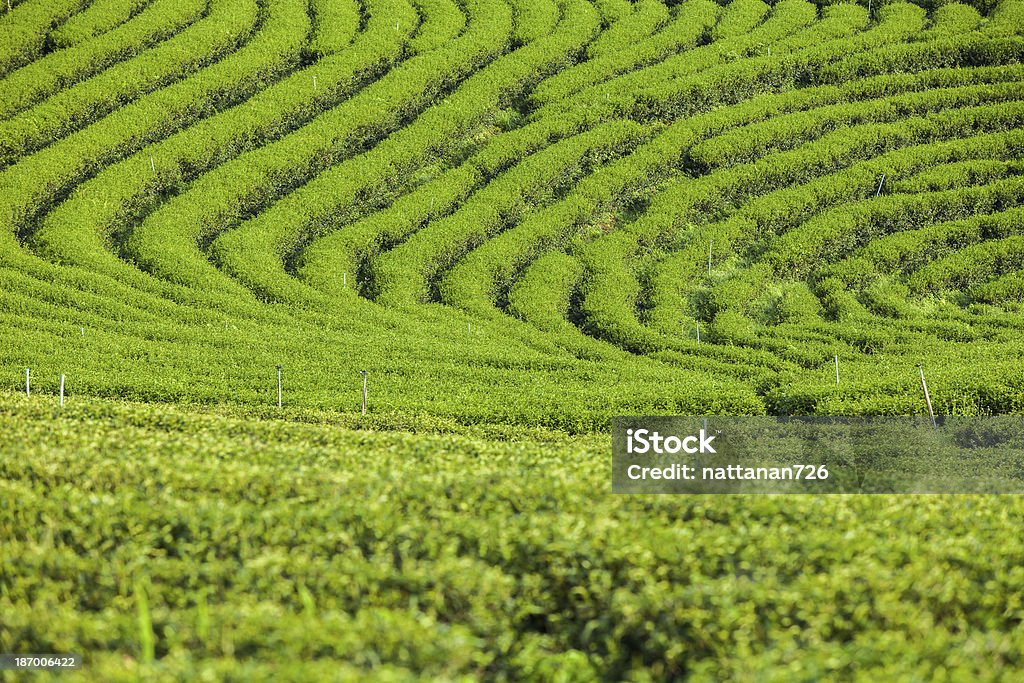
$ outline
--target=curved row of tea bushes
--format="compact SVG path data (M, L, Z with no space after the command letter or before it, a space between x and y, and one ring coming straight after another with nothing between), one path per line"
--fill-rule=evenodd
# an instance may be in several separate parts
M431 104L443 93L457 86L466 74L497 58L508 44L487 39L511 34L511 14L507 5L499 0L485 0L470 4L470 24L460 38L435 51L409 59L366 88L301 129L269 145L224 163L201 177L184 192L134 228L127 247L134 260L148 270L175 281L213 287L224 286L225 276L209 264L200 247L249 216L265 222L266 208L280 206L282 197L296 196L292 189L316 187L308 181L324 177L323 172L385 137ZM290 223L273 225L274 230L297 230L301 226ZM330 198L324 195L317 200L327 206Z
M962 187L982 185L993 180L1020 174L1024 168L1019 160L974 159L935 166L921 171L909 177L894 180L889 186L889 191L895 193L906 193L927 192Z
M217 262L263 295L275 298L294 288L295 280L291 275L309 241L330 231L337 215L358 206L361 198L370 203L387 198L381 188L400 188L408 174L422 167L426 160L446 160L459 151L461 142L504 110L517 95L563 63L567 56L591 39L597 28L596 17L588 4L574 1L565 3L565 15L554 32L504 56L466 80L450 96L425 111L410 124L363 155L337 165L252 220L218 237L211 247Z
M856 412L920 411L913 362L935 363L936 403L948 409L1006 411L1021 399L1011 360L1020 349L1011 315L1022 277L1011 223L1019 193L996 194L1019 180L1023 42L1012 4L928 7L897 3L876 7L742 1L723 6L692 0L671 7L620 0L435 0L251 4L244 36L168 82L125 80L126 100L88 110L85 91L119 93L112 80L208 22L234 0L216 0L207 14L178 35L99 71L14 117L12 124L72 99L83 113L50 143L41 131L0 175L0 321L18 343L0 344L0 379L12 387L30 365L47 395L65 373L72 393L156 401L273 403L274 365L286 365L286 402L346 412L358 404L358 369L368 369L378 419L401 421L424 412L449 423L497 423L600 429L615 412L850 410ZM919 261L899 271L856 259L893 231L917 227L898 216L910 206L915 218L993 219L983 236L955 248L906 243ZM98 51L164 4L149 4L64 55ZM990 387L968 378L981 366L994 368ZM185 96L179 109L156 106L168 92ZM277 35L276 52L261 62L254 56ZM840 355L844 384L834 387L834 356ZM140 110L153 118L134 128ZM971 264L989 274L965 276Z
M364 19L363 10L369 11L370 5L359 0L311 0L310 9L312 16L312 35L307 49L317 60L339 52L348 47L359 32Z
M507 290L515 271L540 250L546 249L564 240L605 204L631 186L635 188L650 175L656 176L664 172L664 165L677 155L661 143L660 155L631 155L605 172L599 172L602 178L589 179L566 199L555 206L529 218L526 223L487 243L469 257L471 264L460 266L442 286L442 299L451 304L480 312L486 309L502 291ZM407 278L392 278L404 282Z
M77 11L81 10L86 4L85 0L25 0L0 16L0 78L43 54L51 31Z
M313 126L319 118L331 116L332 107L345 102L372 78L388 70L400 57L408 34L394 32L394 23L404 20L413 27L416 12L405 0L379 0L368 4L372 11L369 22L352 47L280 80L236 107L223 111L135 153L125 160L108 166L95 178L81 185L71 198L46 217L34 240L47 252L77 263L88 263L97 268L122 268L101 243L101 235L127 235L130 221L143 219L166 197L176 195L202 174L276 139L295 134L293 130L309 120ZM109 199L102 207L84 210L98 192ZM136 230L146 230L144 221Z
M95 38L115 29L128 21L151 5L156 0L94 0L80 12L73 15L52 31L49 36L57 48L67 48Z
M486 277L484 273L480 272L468 265L464 267L460 265L456 269L465 271L460 274L466 277L459 277L460 281L474 291L481 290L485 290L491 286L492 278ZM492 256L493 267L502 268L506 273L511 265L510 258L498 245L504 241L504 235L497 240L487 243L481 247L482 252ZM557 221L553 220L550 214L545 214L536 221L530 224L539 226L542 231L549 232L558 227ZM461 296L459 292L449 296L449 303L462 306L469 305L474 299L470 296ZM977 96L969 94L957 94L953 97L953 101L968 102L973 102L977 101ZM524 243L517 253L529 253L528 250L537 248L535 239ZM927 106L925 110L938 108L946 104L943 100L943 93L940 91L936 98L938 101ZM1002 92L997 96L997 100L1001 97L1013 96L1014 90L1011 89L1007 92ZM512 234L508 236L511 239L521 239L521 236L517 234ZM931 96L917 99L927 102L931 101ZM946 98L950 99L950 93L945 93ZM470 261L477 260L471 254ZM517 233L518 229L512 231L512 233ZM472 273L473 277L469 277L468 273ZM701 189L697 194L704 193ZM633 160L628 160L631 164ZM466 292L461 292L461 294L466 294Z
M462 164L417 186L414 190L399 197L388 207L372 213L312 242L303 252L296 264L296 275L317 289L336 297L345 297L361 290L365 296L377 290L372 281L371 263L386 248L393 248L432 221L443 219L460 207L473 192L477 191L522 160L575 133L574 125L550 125L546 122L539 122L489 137L481 148Z
M650 324L658 330L677 330L681 312L688 310L694 287L705 283L709 239L720 265L733 248L748 258L756 258L758 241L767 236L784 232L830 207L841 207L847 202L870 198L875 194L883 172L896 177L953 160L1014 156L1021 141L1021 135L1013 130L940 143L917 144L883 154L802 184L773 191L748 201L735 213L718 224L712 224L702 231L701 238L689 237L686 246L657 261L648 277L646 297Z
M180 32L203 16L208 6L207 0L190 0L186 1L156 0L153 4L126 23L100 36L48 54L9 74L0 81L0 118L7 118L60 91L86 79L117 63L127 60Z
M204 82L221 70L217 63L245 44L253 35L260 28L260 6L255 0L212 0L209 12L203 19L165 42L107 70L90 79L58 92L54 96L15 116L0 131L0 164L7 166L94 123L103 128L110 126L110 117L141 119L151 116L153 107L175 111L177 101L187 102L210 91L213 84ZM273 37L287 49L304 38L308 27L308 17L296 11L290 26ZM271 25L278 24L281 17L288 14L294 3L288 2L281 8L276 8L267 20ZM118 127L128 130L139 127L139 121L118 121ZM271 44L262 48L271 55L277 52ZM233 82L222 77L222 87Z
M655 63L674 53L694 48L704 39L722 11L721 6L711 0L685 0L676 8L675 17L665 27L650 37L631 44L628 49L622 49L572 65L542 82L530 95L530 100L538 105L548 104L569 96L585 88L623 73Z
M837 132L789 152L767 157L760 161L711 174L691 183L680 184L687 194L676 193L674 207L678 220L685 221L687 214L712 216L723 207L787 185L797 185L844 168L858 160L875 156L887 150L944 137L966 136L978 126L990 126L997 130L1016 127L1012 105L986 106L945 111L929 119L909 119L902 123L873 125ZM687 246L655 265L655 282L666 283L647 299L653 307L658 329L676 329L681 320L679 311L686 311L685 300L693 288L706 281L710 243L713 269L732 268L733 249L763 233L751 229L746 221L728 220L691 231ZM636 277L617 275L613 278L595 279L588 285L596 291L591 297L598 302L616 299L615 290ZM649 225L634 226L631 238L617 238L636 252L645 230L649 241L656 234ZM640 329L633 310L620 307L617 315L626 316L628 327L636 331ZM820 194L806 193L806 200L815 212L822 200ZM845 184L845 191L861 186ZM657 308L670 310L660 314Z
M759 258L781 275L803 278L817 270L821 264L836 261L876 237L903 230L915 230L930 224L964 219L971 215L986 214L1012 207L1024 199L1024 178L1009 178L973 188L965 188L908 195L891 195L843 205L816 215L767 243Z
M155 138L160 139L189 124L215 113L219 106L228 106L259 91L267 78L273 78L295 65L308 28L308 19L302 3L297 1L276 4L267 21L251 43L188 79L164 89L117 111L96 124L62 140L2 171L0 177L0 231L26 237L34 233L36 218L63 198L73 186L96 172L97 168L132 152ZM148 176L152 178L154 162L147 160Z
M634 5L631 13L600 34L586 49L586 56L588 60L610 55L623 50L631 50L636 43L644 40L662 28L669 19L669 11L664 4L655 0L640 0Z
M519 221L531 205L548 203L570 188L592 169L609 160L624 155L646 136L645 128L630 122L616 122L559 142L529 157L520 164L501 175L469 198L457 212L420 230L401 245L371 263L376 300L389 305L408 305L428 299L433 279L476 245L494 243L488 238ZM441 298L451 303L446 291L447 283L441 283Z
M412 53L417 54L424 53L442 47L445 43L458 37L466 27L467 16L454 0L422 0L419 4L419 9L421 16L421 22L416 33L409 44Z
M597 114L604 111L621 115L625 111L620 100L625 92L631 93L643 86L649 90L653 84L672 81L682 76L707 71L719 64L734 60L747 49L772 43L814 23L816 12L814 6L803 0L783 0L761 23L770 8L759 0L743 0L728 4L714 27L721 30L714 41L670 56L659 62L580 89L573 85L574 94L567 97L560 93L557 99L544 104L530 115L534 118L562 115L589 102Z

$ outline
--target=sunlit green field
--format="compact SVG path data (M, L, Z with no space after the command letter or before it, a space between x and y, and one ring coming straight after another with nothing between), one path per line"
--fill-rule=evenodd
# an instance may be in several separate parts
M82 652L87 666L60 679L303 680L406 677L565 680L1013 680L1023 674L1021 504L1013 497L779 497L611 496L609 422L614 415L924 415L923 374L937 415L1024 414L1024 1L833 2L720 0L10 0L0 12L0 652Z
M568 438L554 432L414 425L416 432L369 429L326 413L292 413L288 421L245 410L212 412L86 400L60 410L49 401L0 398L0 496L15 503L0 507L2 650L85 653L86 668L54 675L54 680L312 680L450 678L661 680L688 675L695 680L965 680L1012 680L1024 667L1024 543L1018 530L1024 504L1013 496L615 496L609 493L610 466L605 437Z

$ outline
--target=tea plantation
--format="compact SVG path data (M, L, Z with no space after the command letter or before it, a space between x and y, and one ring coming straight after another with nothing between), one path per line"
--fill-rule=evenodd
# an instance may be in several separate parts
M1014 680L1024 675L1024 504L1013 497L759 497L611 496L609 426L612 415L923 415L920 363L938 415L1024 414L1024 1L588 0L9 0L0 18L0 653L82 652L87 664L59 680L603 679L616 680Z

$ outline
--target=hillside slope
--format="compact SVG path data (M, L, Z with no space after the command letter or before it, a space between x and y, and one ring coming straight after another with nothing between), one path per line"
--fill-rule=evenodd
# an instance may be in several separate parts
M361 370L369 371L370 412L593 431L617 413L921 413L916 364L924 364L938 413L1003 413L1024 411L1022 185L1024 3L975 4L812 4L803 0L660 3L654 0L422 0L312 1L215 0L193 7L167 2L42 3L24 0L2 17L0 179L0 374L4 388L21 391L29 367L36 392L55 393L63 373L68 395L162 402L258 405L276 404L276 365L282 365L288 406L347 411L360 409Z

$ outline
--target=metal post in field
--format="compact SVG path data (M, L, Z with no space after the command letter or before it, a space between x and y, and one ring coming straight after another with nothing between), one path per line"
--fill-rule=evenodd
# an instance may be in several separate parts
M367 371L363 370L361 371L362 377L362 415L366 416L367 408Z
M922 365L918 363L917 367L919 371L921 383L929 415L933 428L937 426L932 404L923 371Z
M65 379L65 375L61 374L60 376L59 405L62 406L64 405Z
M700 344L700 333L699 320L695 320L697 344Z
M30 395L30 369L26 367L25 372L25 384L26 396L29 397Z
M278 408L282 408L282 365L276 365L277 373L277 386Z
M835 370L836 384L838 385L840 382L839 365L838 354L836 354L834 358L835 362Z
M876 196L875 194L876 199L879 196L883 186L886 175L883 173L878 187L876 191Z
M151 171L155 173L155 164L154 159L152 155L150 155L151 169Z

